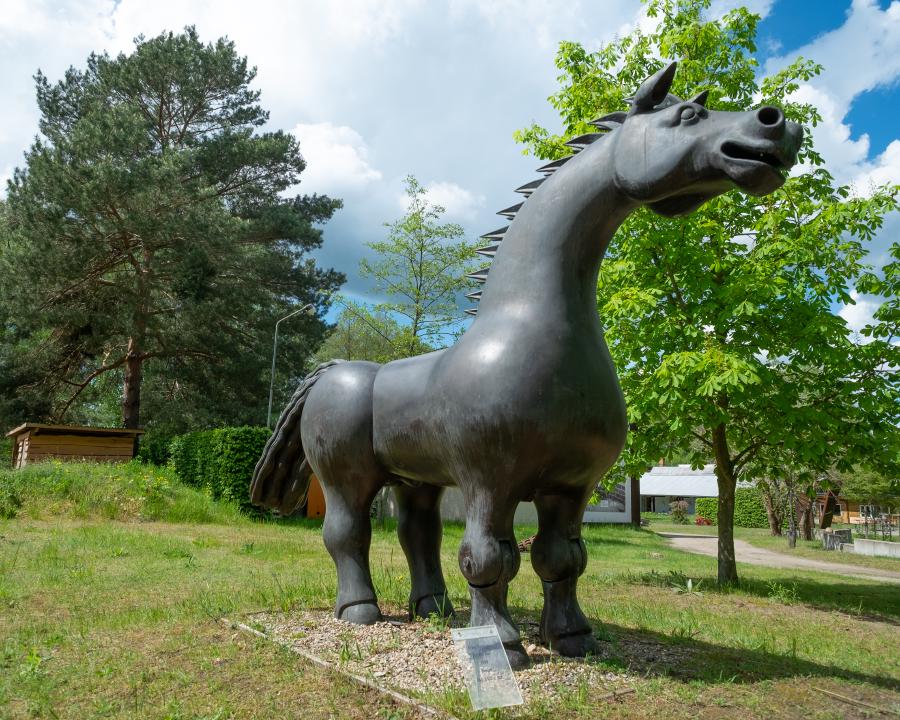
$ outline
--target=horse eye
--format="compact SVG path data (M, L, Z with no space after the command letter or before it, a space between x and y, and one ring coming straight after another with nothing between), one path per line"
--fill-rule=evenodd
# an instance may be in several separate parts
M687 106L682 109L680 115L681 121L687 121L691 120L695 118L697 114L693 107Z

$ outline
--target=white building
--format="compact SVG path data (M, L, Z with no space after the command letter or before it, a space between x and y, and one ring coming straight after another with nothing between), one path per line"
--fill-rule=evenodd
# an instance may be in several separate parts
M664 466L655 466L640 478L641 512L670 512L670 503L678 500L687 501L687 514L695 514L695 502L698 497L718 498L718 487L713 465L709 464L700 469L692 469L690 465Z

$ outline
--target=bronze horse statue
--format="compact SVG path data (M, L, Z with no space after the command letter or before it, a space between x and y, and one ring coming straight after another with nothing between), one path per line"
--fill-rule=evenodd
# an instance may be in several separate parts
M303 502L312 471L321 479L326 498L324 541L338 569L337 618L364 625L381 619L369 567L370 507L379 489L393 484L399 511L398 534L411 571L410 612L415 616L452 613L440 564L442 529L439 508L444 487L459 486L466 504L466 527L458 558L471 590L471 625L496 624L514 669L529 662L507 607L507 588L521 565L512 522L519 501L534 500L540 525L531 550L532 564L544 587L541 640L565 656L583 656L597 650L591 627L578 604L575 587L588 562L581 531L584 509L599 481L621 453L627 430L625 405L596 310L596 287L601 260L617 227L635 209L644 205L665 216L680 216L733 187L760 196L780 187L799 150L803 130L773 106L745 112L712 111L705 108L706 92L686 102L668 93L676 68L674 62L645 81L631 100L631 109L593 121L599 131L569 141L578 153L540 168L547 176L520 188L528 200L499 214L514 218L508 227L485 236L495 243L480 252L494 257L482 291L477 318L453 347L383 365L360 361L326 363L307 376L284 411L255 470L251 491L253 503L288 514Z

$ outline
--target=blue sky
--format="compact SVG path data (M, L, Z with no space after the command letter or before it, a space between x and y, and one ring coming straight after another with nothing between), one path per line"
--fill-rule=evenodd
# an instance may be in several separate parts
M134 37L195 24L206 41L227 34L258 69L257 84L273 125L296 133L309 166L298 190L342 197L346 206L327 226L319 261L347 273L346 293L358 298L372 297L356 271L367 241L384 237L383 223L403 213L402 179L411 172L430 189L433 200L447 207L447 218L462 224L471 239L499 225L494 212L517 201L512 189L533 178L537 163L512 142L512 131L535 121L554 128L557 120L545 99L556 89L554 54L560 40L577 40L592 48L648 22L639 0L342 0L155 0L4 0L0 21L0 48L5 66L0 88L4 111L0 117L0 175L9 177L37 130L32 76L39 67L53 80L72 64L82 66L89 51L129 51ZM900 182L900 143L896 120L900 106L900 0L748 0L744 3L761 15L758 58L764 71L773 71L800 53L825 65L824 74L799 90L801 96L819 105L825 120L815 131L817 143L835 177L863 192L874 183ZM851 325L860 327L876 306L873 298L859 298L858 305L840 310ZM892 217L872 248L877 259L900 229L900 218ZM714 14L737 5L736 0L714 0Z

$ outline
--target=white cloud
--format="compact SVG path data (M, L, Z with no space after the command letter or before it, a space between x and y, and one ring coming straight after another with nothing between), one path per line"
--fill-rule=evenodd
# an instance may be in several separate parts
M710 10L710 15L715 18L719 18L738 7L744 7L753 13L759 15L762 19L769 15L776 0L714 0L711 5Z
M365 185L382 179L382 173L369 164L369 149L359 133L347 126L338 126L328 122L299 124L291 131L298 138L307 167L302 176L303 187L306 191L336 195L355 190Z
M813 131L817 147L822 154L829 170L840 183L852 183L861 191L880 179L895 180L900 176L900 152L890 148L878 158L869 160L870 145L868 136L864 133L852 140L852 128L844 122L853 100L861 94L876 89L890 86L900 80L900 2L895 1L883 11L875 0L854 0L843 25L818 37L803 47L789 50L784 56L770 59L765 66L769 74L781 68L798 55L823 64L824 70L820 76L801 86L796 96L798 100L813 103L822 112L823 120Z
M887 147L874 161L861 165L859 174L854 179L854 185L858 192L867 193L870 188L886 184L900 184L900 140L893 140Z
M484 196L473 192L451 182L433 182L426 185L429 200L433 203L443 207L450 218L462 220L472 220L476 212L486 204Z
M862 296L858 292L852 291L851 296L855 303L844 305L838 314L846 321L851 330L858 333L863 327L872 323L874 312L879 308L882 303L881 299L874 296Z

